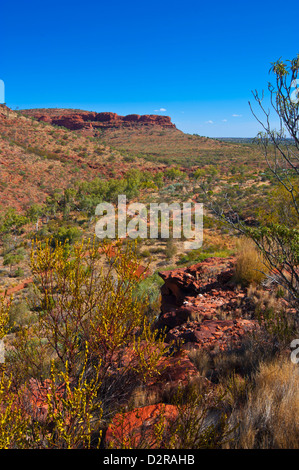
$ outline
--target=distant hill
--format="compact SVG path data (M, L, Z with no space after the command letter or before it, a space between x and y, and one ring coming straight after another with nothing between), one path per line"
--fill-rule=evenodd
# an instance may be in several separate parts
M251 146L244 147L244 142L227 142L196 135L186 134L177 128L171 121L171 117L156 115L146 115L142 116L135 114L120 116L115 113L107 112L99 113L74 109L61 109L52 108L48 109L33 109L21 110L22 114L33 118L41 122L45 122L74 130L82 135L95 137L100 139L108 145L117 149L122 152L126 152L133 156L142 158L156 163L168 165L171 163L180 165L188 168L199 165L220 164L227 162L227 160L239 162L243 154L255 154Z
M160 115L143 115L131 114L124 117L112 112L100 112L100 113L75 109L63 109L51 108L49 109L34 109L22 110L21 113L26 116L33 117L39 121L47 122L48 123L65 127L71 130L80 130L86 134L96 136L98 132L103 129L120 128L127 128L152 127L156 126L166 128L176 129L176 127L171 121L171 117Z
M255 138L251 137L244 138L240 137L219 137L215 140L226 142L237 143L241 143L246 144L246 143L250 144L253 143Z
M13 111L2 104L0 108L0 207L14 206L18 211L26 208L30 204L43 202L49 194L72 186L78 181L89 181L97 177L114 177L123 176L132 166L132 162L126 160L125 155L98 140L82 135L61 127L55 127L44 122L39 122L33 118L26 117L23 113ZM155 164L141 159L134 163L135 168L144 169L159 170Z
M98 177L115 178L124 176L129 169L149 170L153 172L163 171L173 164L188 172L210 165L216 165L224 175L231 165L239 166L244 162L259 166L260 156L254 145L225 142L196 135L186 134L176 128L168 116L142 115L119 116L114 113L95 113L87 111L64 109L37 109L14 111L4 105L0 105L0 210L10 205L20 211L35 202L39 203L44 202L48 195L72 187L79 181L90 181Z

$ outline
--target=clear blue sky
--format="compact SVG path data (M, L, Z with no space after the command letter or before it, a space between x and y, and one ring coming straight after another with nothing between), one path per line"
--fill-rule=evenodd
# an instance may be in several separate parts
M256 89L260 91L267 88L269 64L278 58L291 59L299 52L298 30L299 2L283 4L276 0L244 2L221 1L165 0L138 1L126 0L71 1L67 0L35 1L6 1L1 2L1 34L0 79L5 81L6 101L11 108L63 107L115 112L122 115L133 113L142 114L163 114L171 116L173 122L183 131L212 137L227 136L252 137L260 130L249 109L248 100L252 99L251 90Z

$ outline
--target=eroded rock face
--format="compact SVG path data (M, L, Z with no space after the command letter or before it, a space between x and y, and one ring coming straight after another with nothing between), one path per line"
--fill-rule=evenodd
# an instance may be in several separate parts
M115 113L109 112L100 112L102 113L75 110L53 109L46 110L40 109L33 110L23 110L22 112L37 119L37 120L64 127L71 130L95 130L103 128L145 126L157 126L171 128L177 128L171 121L171 118L167 116L155 115L141 115L133 114L125 116L121 116Z
M162 435L159 440L155 427L159 426L163 427L165 431L169 425L177 419L178 413L177 407L173 405L158 403L160 404L150 405L135 409L129 412L116 414L113 419L107 430L105 438L105 443L107 448L131 448L152 448L150 449L160 448Z
M158 327L167 331L166 342L183 343L185 349L196 348L204 348L210 350L223 350L238 345L245 334L258 328L258 322L251 317L250 304L245 290L236 289L233 282L234 264L234 258L209 258L203 262L189 267L159 273L165 283L161 289L162 298L161 313L158 322Z

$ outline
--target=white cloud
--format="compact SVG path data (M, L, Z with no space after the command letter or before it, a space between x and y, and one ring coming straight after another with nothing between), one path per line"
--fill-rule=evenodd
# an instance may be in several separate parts
M223 119L222 122L227 122L227 119Z
M207 120L209 121L206 121L206 123L211 124L215 123L211 120Z
M164 108L160 108L160 109L153 110L156 112L163 112L168 111Z
M240 114L233 114L232 117L242 117L242 115Z

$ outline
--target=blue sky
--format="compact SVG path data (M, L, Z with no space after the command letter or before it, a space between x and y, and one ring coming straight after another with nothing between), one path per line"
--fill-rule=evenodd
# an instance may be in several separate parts
M1 33L0 79L4 80L7 105L13 108L63 107L115 112L122 115L133 113L142 114L163 114L171 116L173 122L183 131L213 137L254 137L260 129L249 109L248 100L252 100L251 89L266 90L269 79L270 63L281 57L286 60L295 57L299 51L298 30L299 2L282 5L279 1L253 1L249 3L216 0L212 2L164 0L138 1L104 0L79 2L75 0L29 1L5 1L1 3L2 19Z

